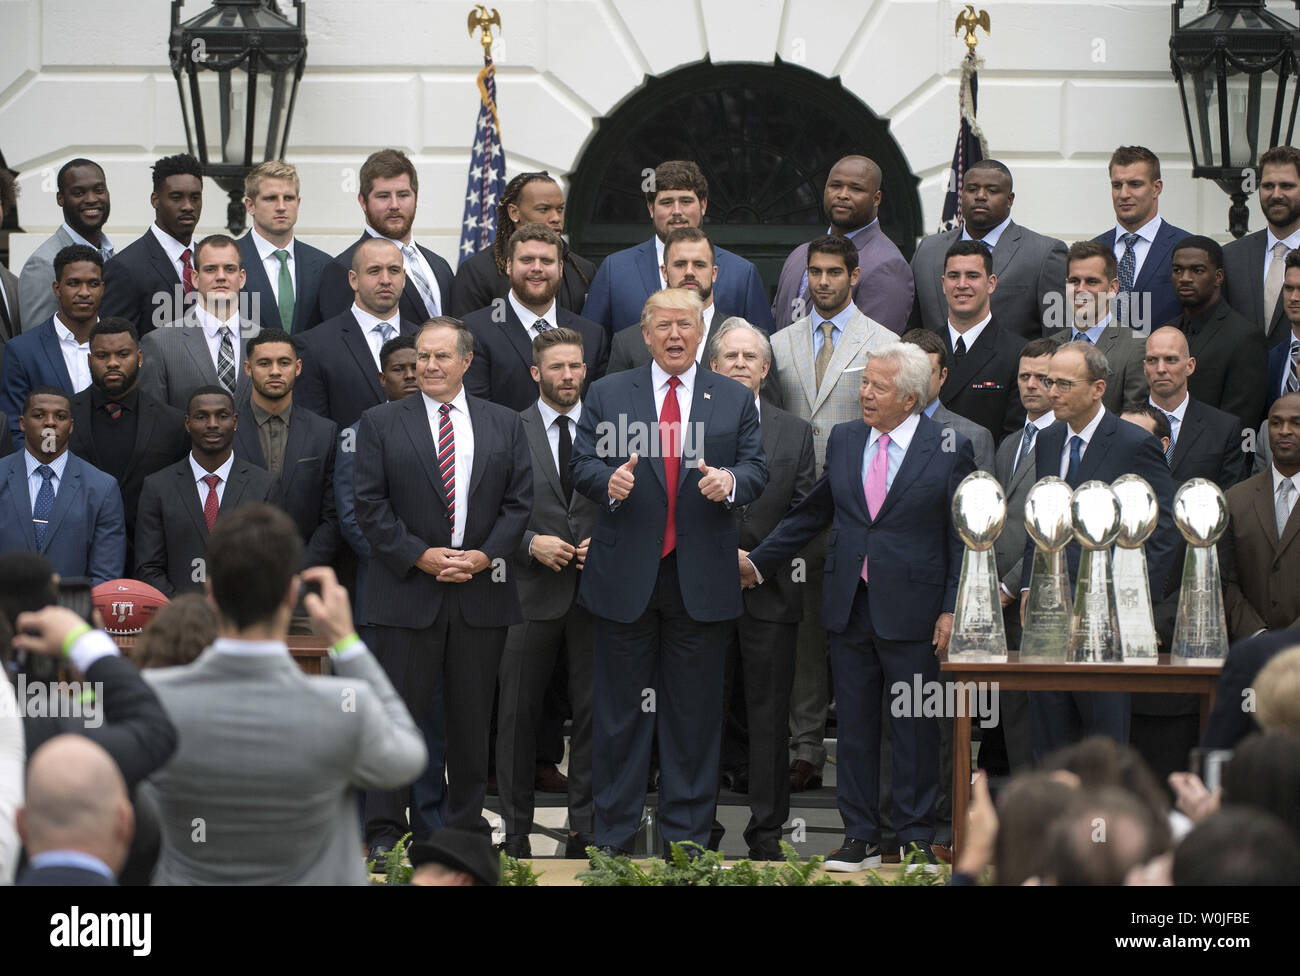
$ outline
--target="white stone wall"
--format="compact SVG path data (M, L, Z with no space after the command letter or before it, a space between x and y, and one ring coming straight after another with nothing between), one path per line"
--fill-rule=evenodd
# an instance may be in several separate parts
M890 126L921 183L926 227L936 225L956 131L958 64L964 48L952 30L961 2L931 0L494 0L505 27L494 49L508 175L539 166L561 175L573 169L598 119L638 88L643 79L699 60L771 62L775 54L842 81ZM1192 180L1179 99L1168 68L1169 0L1110 2L983 0L992 20L992 37L981 37L980 120L994 155L1008 163L1016 176L1015 218L1026 226L1070 240L1095 235L1112 222L1104 162L1120 143L1143 143L1161 155L1166 180L1161 213L1179 225L1225 239L1227 199L1215 186ZM360 229L353 174L369 150L390 144L411 152L422 177L416 234L453 260L462 210L482 48L465 31L469 0L307 0L308 64L293 122L290 157L304 177L300 234L336 250ZM148 161L185 148L176 88L167 63L169 4L164 0L0 0L0 142L10 166L21 171L21 217L31 236L13 238L14 264L62 220L54 199L53 172L75 153L103 162L113 195L112 235L124 244L150 221ZM217 231L224 219L225 196L211 183L201 230ZM181 15L192 17L207 3L190 0ZM1275 13L1294 16L1291 3L1274 2Z

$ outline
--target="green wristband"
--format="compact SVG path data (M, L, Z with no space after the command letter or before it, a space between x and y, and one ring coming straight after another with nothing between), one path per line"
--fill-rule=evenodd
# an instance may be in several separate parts
M353 645L362 643L361 639L357 633L354 631L334 644L330 646L329 651L332 656L340 654L352 647Z
M79 638L93 629L89 624L83 623L72 630L64 640L62 646L62 653L64 657L68 657L72 647Z

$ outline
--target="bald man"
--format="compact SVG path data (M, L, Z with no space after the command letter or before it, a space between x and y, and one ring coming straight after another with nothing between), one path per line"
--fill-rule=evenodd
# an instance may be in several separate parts
M899 335L905 330L914 298L913 272L896 245L882 231L877 216L882 197L883 174L879 166L866 156L851 155L841 158L831 169L824 188L823 208L830 222L826 233L848 237L858 249L860 277L852 292L854 304L866 315ZM775 329L782 329L808 314L811 310L807 279L807 243L789 255L782 269L773 308Z
M22 886L115 886L116 877L125 862L134 832L134 819L124 780L115 762L103 748L80 734L63 734L51 739L35 751L28 763L25 805L17 812L17 826L30 860L15 884Z
M400 335L413 336L421 323L400 318L399 306L405 282L404 262L399 248L386 238L369 238L354 249L348 279L355 300L348 310L293 338L303 365L294 389L295 404L335 422L341 430L355 425L364 411L388 400L378 380L382 370L378 355L385 341Z

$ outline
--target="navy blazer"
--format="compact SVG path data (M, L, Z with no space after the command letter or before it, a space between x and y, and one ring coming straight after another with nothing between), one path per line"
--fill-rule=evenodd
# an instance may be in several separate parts
M4 345L3 365L0 369L0 411L8 416L10 434L14 451L22 451L23 438L19 425L24 403L30 391L38 386L47 385L63 390L71 397L75 391L62 354L52 316L38 326L17 336Z
M318 295L318 309L314 318L317 324L346 313L353 303L355 295L348 279L356 249L366 241L372 239L370 233L364 233L356 242L326 265L321 274ZM449 264L433 251L416 244L432 271L440 292L440 309L443 315L450 315L453 277ZM407 275L399 306L401 318L424 323L429 317L425 304L411 278Z
M578 602L599 617L623 623L635 622L647 608L658 576L667 510L666 478L663 460L648 438L657 437L658 420L652 384L652 365L606 376L591 387L578 424L570 468L575 489L597 503L602 510L592 534ZM728 505L707 500L699 491L699 460L731 471L735 479L734 506L746 505L760 496L768 480L757 412L751 390L734 380L696 367L688 430L679 467L676 508L677 563L685 609L693 621L714 622L739 618L743 609L737 559L738 530ZM627 499L610 508L606 489L613 470L628 461L631 453L639 454L634 486Z
M101 318L123 317L131 321L141 339L147 333L181 317L187 306L179 273L150 228L138 238L117 252L104 264L104 290L99 312Z
M871 581L867 589L873 630L886 641L930 642L939 615L954 610L964 546L951 521L952 500L959 483L976 468L970 440L922 415L904 459L874 520L869 513L863 488L862 459L872 429L860 419L835 425L828 439L825 468L815 487L748 557L765 579L830 524L822 598L822 621L827 632L846 632L865 557ZM947 443L947 436L955 437L955 449Z
M1018 378L1020 351L1027 341L1021 336L1002 329L994 315L962 358L954 355L949 330L946 324L938 331L946 351L947 377L940 391L940 401L949 410L985 428L992 436L995 446L1004 436L1024 430L1026 413L1019 395Z
M656 246L653 239L609 255L597 270L582 310L584 317L600 324L611 334L640 321L646 299L661 288ZM713 294L716 305L733 310L752 324L769 333L773 328L771 309L761 278L755 266L745 259L720 247L715 247L715 262L718 272Z
M1134 283L1134 296L1129 306L1129 326L1136 329L1140 323L1146 325L1146 334L1180 315L1183 309L1175 297L1172 281L1172 255L1175 245L1184 238L1190 236L1190 232L1175 226L1162 218L1155 240L1151 243ZM1112 249L1115 245L1116 234L1113 228L1093 239Z
M1295 339L1293 334L1284 341L1269 348L1268 359L1268 386L1265 404L1265 418L1273 403L1281 394L1284 377L1289 369L1290 351L1291 342Z
M90 577L95 585L123 576L126 556L126 537L123 505L117 481L69 452L63 478L59 483L43 546L37 547L32 516L32 500L28 490L24 450L0 459L0 551L26 550L39 552L46 557L61 578Z
M297 239L293 241L295 296L293 321L286 326L281 320L275 293L250 231L237 241L246 275L246 283L241 292L250 296L247 300L248 317L262 328L277 329L295 333L311 328L319 323L318 293L321 274L332 259L330 255ZM257 296L256 304L252 298L253 294Z
M483 398L521 412L538 401L538 383L532 379L530 368L533 364L532 341L508 299L500 299L500 305L491 305L465 315L464 321L474 338L473 358L464 377L465 389L469 395ZM582 392L584 396L592 383L605 375L610 353L609 335L596 323L557 305L556 318L558 326L578 332L582 337L587 372Z
M338 546L339 532L335 502L334 475L338 430L337 425L295 403L291 414L276 504L293 518L304 544L303 567L331 564ZM250 406L243 414L243 421L235 432L234 450L237 457L266 470L267 462L261 447L255 416Z
M491 560L503 560L462 583L444 583L414 566L430 547L451 547L452 531L424 394L414 394L373 408L362 415L356 439L354 498L356 520L371 549L362 601L363 615L369 624L417 629L432 626L444 599L454 600L465 622L472 627L500 627L523 622L513 573L506 571L527 526L533 495L532 463L519 413L473 396L466 397L474 438L474 456L470 475L462 550L480 550Z
M1106 411L1083 455L1074 487L1095 479L1110 484L1123 475L1131 473L1144 477L1155 493L1158 506L1157 525L1145 545L1150 593L1158 602L1181 538L1172 520L1173 482L1160 442L1145 430ZM1061 459L1070 430L1065 421L1058 421L1037 435L1035 443L1036 480L1051 476L1059 478ZM1066 558L1072 588L1077 577L1081 548L1076 539L1066 547ZM1021 588L1029 588L1035 546L1032 537L1026 537Z

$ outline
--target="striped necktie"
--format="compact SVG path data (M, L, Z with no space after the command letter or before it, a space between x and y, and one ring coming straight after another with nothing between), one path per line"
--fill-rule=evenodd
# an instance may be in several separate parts
M439 417L438 465L446 499L447 517L454 533L455 513L455 444L454 431L450 416L451 403L442 403L439 408Z
M1286 393L1300 392L1300 339L1293 339L1290 348L1290 366L1286 384Z

